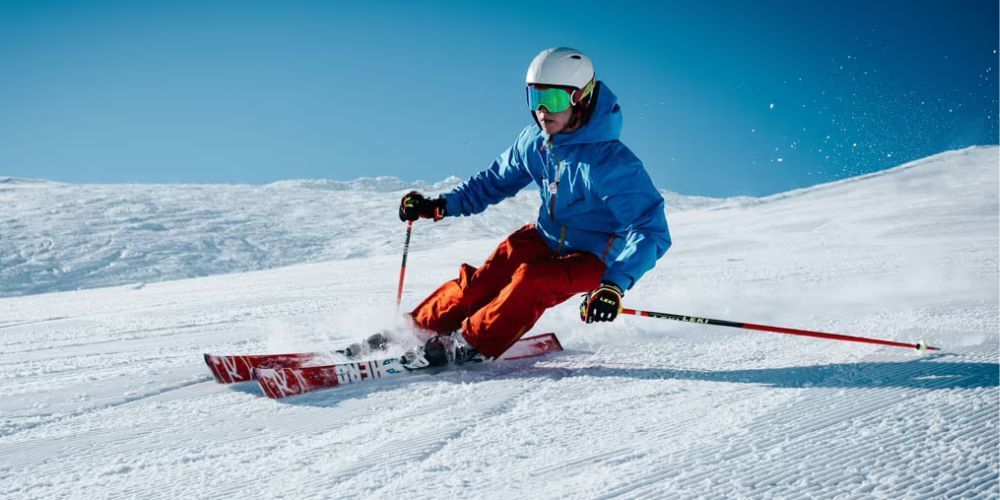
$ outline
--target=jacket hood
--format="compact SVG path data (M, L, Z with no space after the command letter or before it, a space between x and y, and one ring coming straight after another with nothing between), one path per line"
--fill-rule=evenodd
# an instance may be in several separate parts
M604 82L599 81L595 89L596 95L595 107L589 121L585 126L571 133L565 134L556 134L552 141L554 145L561 145L606 142L620 139L623 122L623 118L620 106L617 102L617 97ZM541 136L547 140L548 136L539 125L538 129Z

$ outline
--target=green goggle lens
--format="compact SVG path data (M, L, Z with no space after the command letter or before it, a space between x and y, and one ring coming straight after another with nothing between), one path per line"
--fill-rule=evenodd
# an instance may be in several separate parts
M570 91L565 89L552 87L546 88L540 88L528 85L527 88L527 99L529 107L533 112L544 106L548 112L557 113L564 111L572 106L572 99Z

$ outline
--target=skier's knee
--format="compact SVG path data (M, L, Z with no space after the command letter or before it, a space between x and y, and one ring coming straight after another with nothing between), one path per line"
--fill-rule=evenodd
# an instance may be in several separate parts
M535 286L543 286L551 277L551 268L541 263L522 263L516 270L513 276L513 282L526 285Z

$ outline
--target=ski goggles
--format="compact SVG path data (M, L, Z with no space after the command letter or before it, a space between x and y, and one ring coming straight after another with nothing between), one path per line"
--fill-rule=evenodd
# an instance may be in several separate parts
M555 113L559 113L568 109L573 105L572 98L573 89L558 87L535 85L526 86L527 100L530 110L535 111L544 106L548 112Z

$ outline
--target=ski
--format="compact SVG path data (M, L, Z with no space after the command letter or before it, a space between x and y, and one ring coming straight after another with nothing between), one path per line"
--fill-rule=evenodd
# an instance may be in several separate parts
M330 355L317 352L250 355L222 355L204 354L204 358L216 381L221 384L227 384L245 382L254 380L253 368L291 368L308 366L316 362L321 362ZM532 352L530 346L535 344L539 339L551 336L552 341L558 344L558 340L552 332L540 335L522 338L503 354L502 359L516 359L508 356L516 356L527 348L527 352ZM352 352L359 352L360 344L353 344L349 348L332 351L350 358Z
M321 359L321 353L299 353L252 355L215 355L205 353L204 358L216 381L221 384L244 382L252 380L254 368L298 367L307 365L315 359Z
M218 383L225 384L244 382L253 380L253 368L265 368L308 366L329 357L329 353L311 352L298 353L250 355L222 355L204 354L204 358L215 379ZM333 351L332 353L353 359L369 352L363 349L361 343L355 343L346 348Z
M516 342L501 355L500 360L510 361L539 356L553 352L558 352L564 349L555 334L551 332L528 337L523 337Z
M345 363L325 366L295 367L254 368L253 373L265 395L274 399L300 394L326 388L331 388L361 382L401 376L413 372L406 368L399 357ZM508 361L535 357L564 350L554 333L545 334L520 339L499 358Z

